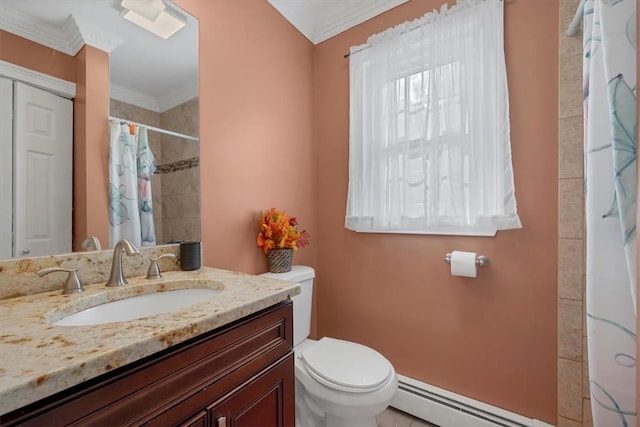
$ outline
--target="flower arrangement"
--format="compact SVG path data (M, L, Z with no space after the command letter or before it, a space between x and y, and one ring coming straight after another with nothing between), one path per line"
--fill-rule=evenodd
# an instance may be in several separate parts
M309 244L309 235L306 230L299 231L296 218L290 216L284 211L273 208L262 212L259 221L259 233L257 237L257 245L265 254L273 249L288 249L296 250Z

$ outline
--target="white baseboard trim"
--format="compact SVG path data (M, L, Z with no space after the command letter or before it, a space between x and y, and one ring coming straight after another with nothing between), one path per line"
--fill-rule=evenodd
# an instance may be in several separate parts
M392 402L391 406L409 414L442 427L554 427L539 420L525 417L503 409L436 387L398 374L399 380L399 389Z

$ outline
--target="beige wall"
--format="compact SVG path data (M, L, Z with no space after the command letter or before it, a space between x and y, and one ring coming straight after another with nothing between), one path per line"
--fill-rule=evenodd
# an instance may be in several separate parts
M524 229L498 232L495 238L368 234L358 234L343 228L348 175L348 61L343 58L350 46L364 43L367 36L440 7L442 0L413 0L322 43L315 48L315 101L314 106L317 183L317 236L315 242L318 253L317 284L318 334L358 341L376 348L391 360L399 373L552 424L556 423L557 303L557 229L558 51L558 0L522 0L507 2L505 8L505 45L510 98L511 136L518 208ZM491 266L481 269L477 279L452 277L442 257L453 249L479 252L490 257Z

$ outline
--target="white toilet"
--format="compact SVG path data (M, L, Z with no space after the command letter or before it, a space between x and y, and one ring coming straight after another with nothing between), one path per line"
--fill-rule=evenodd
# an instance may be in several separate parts
M376 427L375 416L382 412L390 403L398 387L397 375L391 363L378 352L368 347L347 341L325 337L317 341L308 339L310 332L313 280L316 274L312 268L304 266L293 266L291 271L286 273L265 273L265 276L300 283L302 293L293 297L295 369L296 387L296 427Z

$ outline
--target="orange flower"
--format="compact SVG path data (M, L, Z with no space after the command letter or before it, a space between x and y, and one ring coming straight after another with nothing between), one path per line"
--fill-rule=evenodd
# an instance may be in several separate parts
M290 216L285 212L272 208L262 212L259 221L259 233L257 237L257 245L266 253L272 249L290 248L296 250L309 244L309 235L306 230L300 231L297 230L298 223L296 218Z

